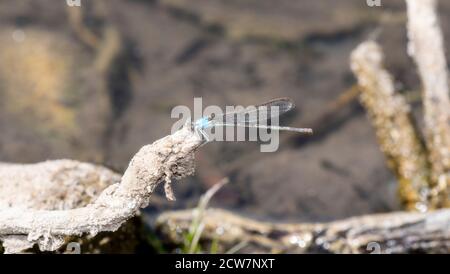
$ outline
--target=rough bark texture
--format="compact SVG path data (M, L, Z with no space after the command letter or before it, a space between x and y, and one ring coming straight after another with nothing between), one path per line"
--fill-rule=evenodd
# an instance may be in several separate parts
M423 86L423 98L425 129L425 135L432 171L432 178L434 186L432 190L431 196L436 197L430 201L434 207L449 206L448 195L448 187L450 184L450 102L449 97L447 65L444 51L443 36L439 24L438 16L436 12L437 0L407 0L408 14L408 33L409 39L408 52L413 58L417 64L420 76Z
M137 214L140 208L147 206L151 195L160 182L165 181L166 196L170 199L174 199L170 184L172 178L179 178L193 174L194 169L193 152L201 143L199 137L187 126L182 130L141 148L131 161L120 181L118 176L104 168L68 160L52 161L31 165L1 165L0 170L0 191L6 191L0 197L2 201L0 205L0 237L6 252L18 252L31 247L37 242L41 251L53 251L64 245L66 236L80 236L84 234L95 235L100 232L115 231L127 220ZM92 181L96 187L89 187ZM86 199L91 201L86 203Z
M428 213L410 213L398 212L386 214L362 216L328 223L294 224L278 224L257 221L220 209L207 209L201 221L204 226L200 242L207 245L216 240L222 252L230 250L239 245L243 248L238 252L275 253L446 253L450 252L450 210L446 209ZM159 232L168 242L181 244L196 214L195 210L184 210L182 211L168 212L159 216L156 223Z
M360 99L366 110L375 129L379 144L387 159L388 164L395 174L399 182L400 197L406 208L424 211L428 209L428 198L426 194L429 187L429 181L427 155L411 117L409 106L401 95L395 93L394 82L390 74L383 68L383 61L384 57L381 48L373 41L363 43L354 50L351 57L351 67L357 78L361 89Z

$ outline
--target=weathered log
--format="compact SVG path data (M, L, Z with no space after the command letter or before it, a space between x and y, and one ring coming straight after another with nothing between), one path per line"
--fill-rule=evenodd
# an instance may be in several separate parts
M29 165L4 164L0 168L0 191L4 192L0 197L0 237L6 252L19 252L38 244L41 251L53 251L61 247L66 242L67 237L87 235L93 236L100 232L115 231L130 218L138 214L140 208L147 206L151 195L160 182L164 182L167 199L174 199L170 183L172 178L179 178L193 174L194 168L194 151L202 141L188 126L149 145L142 147L130 162L129 166L120 180L117 175L104 168L68 160L52 161Z
M286 224L263 222L244 217L222 209L208 209L203 214L202 222L203 232L199 241L206 247L213 242L218 243L221 252L234 251L236 246L243 247L238 252L273 253L450 253L450 209L445 209L427 213L418 213L398 212L383 214L361 216L327 223L312 223ZM157 218L156 227L158 232L167 243L181 244L196 214L196 209L163 213Z

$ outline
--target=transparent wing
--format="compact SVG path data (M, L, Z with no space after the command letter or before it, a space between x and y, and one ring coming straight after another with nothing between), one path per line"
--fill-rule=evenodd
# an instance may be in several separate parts
M280 99L275 99L260 105L245 108L244 110L240 111L226 113L222 115L218 115L210 118L212 123L217 126L224 125L245 125L258 124L264 121L266 121L283 114L289 111L295 107L293 101L288 98L278 98Z

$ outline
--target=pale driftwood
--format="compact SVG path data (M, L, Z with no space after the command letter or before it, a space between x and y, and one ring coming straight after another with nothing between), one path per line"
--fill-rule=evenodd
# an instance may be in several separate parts
M427 210L429 206L429 197L426 191L430 188L429 183L427 155L421 141L410 114L410 109L403 96L395 92L393 79L387 70L383 66L383 53L379 45L373 41L361 43L351 54L351 67L358 80L361 90L360 99L367 112L376 132L377 138L381 148L387 159L388 164L395 174L399 181L400 197L405 208L415 210Z
M423 98L425 130L425 137L430 159L432 174L432 181L434 185L432 196L438 197L436 207L443 206L449 206L448 195L450 183L450 106L447 65L444 50L443 36L439 24L438 16L436 12L437 0L406 0L408 12L408 35L409 39L408 52L413 58L417 64L420 76L423 86Z
M138 213L139 209L148 205L150 196L159 183L165 182L166 197L174 199L170 183L172 178L179 178L190 175L194 172L194 151L201 143L201 139L188 126L149 145L142 147L132 159L122 178L104 168L68 160L52 161L31 165L12 165L4 164L0 166L0 190L6 192L0 195L0 237L6 252L19 252L37 243L42 251L53 251L64 244L64 237L87 234L94 235L100 232L117 230L124 222ZM90 187L91 183L96 187Z
M240 252L273 253L414 253L418 252L435 253L450 253L450 210L446 209L428 213L412 213L398 212L385 214L361 216L328 223L294 224L283 224L257 221L220 209L208 209L203 214L202 222L203 230L200 241L205 246L216 240L223 252L230 250L237 246L243 247ZM185 210L165 213L159 216L156 222L156 226L162 237L172 243L182 244L185 236L196 216L196 210Z

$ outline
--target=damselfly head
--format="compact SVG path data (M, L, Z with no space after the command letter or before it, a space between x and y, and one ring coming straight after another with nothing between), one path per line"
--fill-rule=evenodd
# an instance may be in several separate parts
M208 125L211 120L211 118L209 117L203 117L195 121L194 126L196 128L205 129Z

